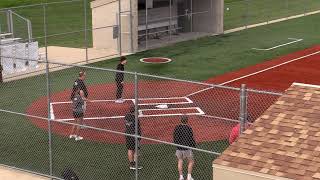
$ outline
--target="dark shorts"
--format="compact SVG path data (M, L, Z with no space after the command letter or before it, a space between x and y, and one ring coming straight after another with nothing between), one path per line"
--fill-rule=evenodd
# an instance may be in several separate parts
M126 136L126 146L128 150L135 150L135 138L134 137L130 137ZM138 140L138 151L140 148L140 140Z
M82 118L84 115L84 113L82 112L73 112L73 117L76 118Z

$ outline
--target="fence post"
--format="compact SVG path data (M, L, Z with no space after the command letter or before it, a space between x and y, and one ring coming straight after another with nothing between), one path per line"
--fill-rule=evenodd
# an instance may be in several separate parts
M134 78L134 87L135 109L135 151L136 157L135 162L136 160L135 167L136 168L135 175L135 179L138 180L138 163L139 159L138 157L139 153L138 137L136 136L140 135L138 133L138 120L139 122L138 115L138 79L137 74L135 71Z
M119 33L118 39L119 37L119 55L122 56L122 32L121 28L122 30L121 25L121 0L118 0L118 7L119 17L118 21L119 25L118 27Z
M146 26L145 32L145 36L146 40L145 41L145 48L148 49L148 5L146 4L148 4L147 0L145 0L145 28Z
M245 29L249 28L248 27L248 23L249 13L249 4L250 4L249 0L244 1L246 2L246 10L244 19L245 23Z
M32 42L32 36L33 38L32 33L32 28L31 21L29 20L27 20L28 35L28 40L29 38L28 42Z
M5 11L7 12L7 20L8 32L13 34L10 35L12 36L10 37L14 38L13 25L12 11L10 10Z
M48 151L49 157L49 173L52 177L53 173L52 156L52 149L51 124L51 100L50 89L49 68L47 44L47 21L46 6L47 5L43 4L43 17L44 31L44 35L45 43L44 41L45 46L45 50L46 56L45 54L46 62L46 73L47 97L48 115L48 143L49 153Z
M84 32L84 33L85 43L84 41L85 45L85 53L86 63L88 63L88 44L87 29L88 29L87 24L87 0L85 0L83 1L84 5L83 3L84 7L84 29L85 27Z
M246 85L244 84L241 85L240 94L240 114L239 118L240 122L240 129L239 133L242 134L242 133L245 129L245 125L247 120L247 94Z
M132 23L134 15L132 9L132 0L130 0L129 4L130 3L129 9L130 7L130 35L131 45L130 43L131 47L131 53L134 53L134 49L133 38L133 21Z
M169 41L171 41L172 35L171 29L172 27L171 28L172 20L172 0L169 0Z

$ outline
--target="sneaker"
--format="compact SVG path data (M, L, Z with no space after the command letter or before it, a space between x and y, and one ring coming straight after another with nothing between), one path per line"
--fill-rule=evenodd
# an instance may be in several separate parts
M88 127L83 127L86 126L86 124L82 124L83 126L80 126L80 129L86 129Z
M84 138L80 136L78 136L74 139L77 141L82 140Z
M135 162L131 162L130 165L130 167L128 167L132 170L135 170L136 168ZM142 166L138 166L138 170L142 169L143 167Z
M115 100L115 103L122 103L126 101L124 100L120 98L120 99Z
M187 178L187 180L194 180L194 178L190 177L191 178Z
M135 168L135 163L134 162L130 162L129 167L129 169L134 170Z
M70 139L78 137L76 135L72 134L69 136Z
M184 178L182 177L180 177L179 180L184 180Z

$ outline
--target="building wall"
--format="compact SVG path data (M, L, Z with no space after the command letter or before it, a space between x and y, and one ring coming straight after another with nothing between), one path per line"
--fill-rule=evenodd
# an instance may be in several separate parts
M193 15L192 20L193 25L192 28L194 32L206 32L210 33L219 34L223 33L223 27L224 7L224 0L200 0L196 1L193 1L193 5L192 10L195 14L197 12L201 12L210 11L206 13L197 14Z
M214 164L213 167L213 180L257 180L291 180L293 179L283 178L266 174L249 171L233 168L228 167Z
M110 49L119 50L120 43L120 38L113 39L113 28L102 28L108 26L117 26L119 23L119 1L109 0L96 0L91 2L92 16L92 21L93 33L93 44L94 48L101 49ZM137 17L137 0L131 0L132 14L130 14L130 0L121 0L121 16L121 46L122 52L131 52L131 50L136 51L137 47L137 26L138 22ZM132 30L131 27L131 22L132 24ZM130 37L132 33L132 38ZM94 29L99 28L101 29Z

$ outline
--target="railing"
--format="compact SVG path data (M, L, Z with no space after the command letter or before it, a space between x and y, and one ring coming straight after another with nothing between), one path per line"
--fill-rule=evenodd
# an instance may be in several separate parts
M30 20L22 16L11 10L8 10L6 11L7 15L7 25L8 33L12 33L12 38L21 38L22 40L26 40L29 42L33 41L32 40L32 25Z

